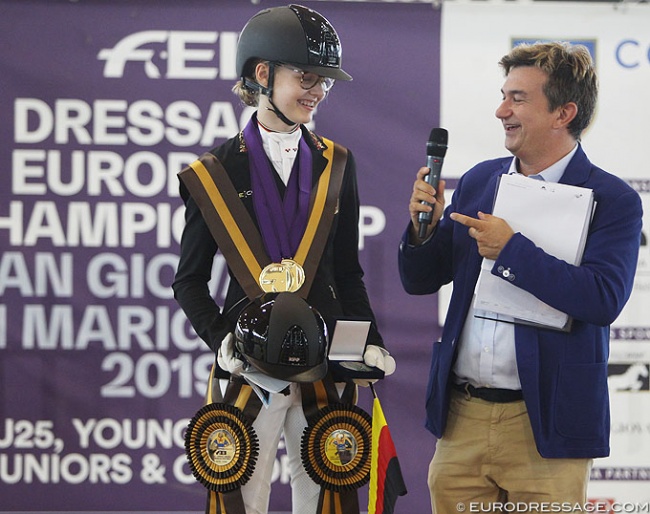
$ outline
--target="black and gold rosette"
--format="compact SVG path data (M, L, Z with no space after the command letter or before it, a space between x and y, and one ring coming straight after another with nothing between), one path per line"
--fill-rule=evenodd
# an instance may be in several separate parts
M211 403L200 409L190 421L185 437L185 451L191 470L196 479L210 491L221 492L228 492L239 488L249 480L254 470L258 454L258 441L257 436L250 422L237 407L222 403Z
M355 490L366 484L370 479L371 459L371 444L372 422L370 415L355 405L334 403L319 410L303 433L301 447L302 462L309 476L324 489L337 492Z

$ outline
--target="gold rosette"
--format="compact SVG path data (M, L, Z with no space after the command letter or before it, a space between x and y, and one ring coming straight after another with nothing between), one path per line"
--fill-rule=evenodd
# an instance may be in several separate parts
M249 480L253 472L258 454L258 439L252 426L240 409L230 405L221 403L211 403L200 409L189 423L185 438L186 455L194 477L209 490L219 492L227 492L239 488Z
M326 489L337 492L356 489L369 482L371 463L371 444L372 422L370 415L355 405L334 403L322 408L303 432L301 452L303 464L312 480Z

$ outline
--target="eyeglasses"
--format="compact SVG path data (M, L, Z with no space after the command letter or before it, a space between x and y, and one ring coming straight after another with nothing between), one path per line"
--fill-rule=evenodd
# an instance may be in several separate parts
M335 78L324 77L312 72L307 72L289 65L282 63L277 64L297 74L300 74L300 84L302 89L309 90L318 84L319 84L325 93L329 92L332 88L335 82Z

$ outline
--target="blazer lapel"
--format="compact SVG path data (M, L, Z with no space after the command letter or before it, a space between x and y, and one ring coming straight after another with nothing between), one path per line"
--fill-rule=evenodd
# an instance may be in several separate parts
M562 183L570 185L581 186L589 179L592 165L583 150L581 145L579 144L578 149L569 163L560 181Z

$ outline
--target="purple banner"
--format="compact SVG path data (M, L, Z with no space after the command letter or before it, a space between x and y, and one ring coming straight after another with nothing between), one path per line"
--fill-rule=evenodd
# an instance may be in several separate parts
M175 174L194 158L240 131L249 115L230 90L236 79L235 60L237 36L246 21L259 9L285 3L269 1L260 6L238 0L170 2L166 1L90 2L4 0L0 6L0 172L5 179L0 190L0 511L202 511L206 491L195 481L184 458L183 439L187 422L201 406L213 356L195 335L173 299L170 287L176 265L184 214ZM343 66L355 79L335 86L315 117L314 131L349 147L357 161L362 209L362 256L368 288L386 344L397 361L397 372L376 387L395 443L409 493L397 501L396 514L428 511L427 469L436 441L423 427L430 343L439 335L436 298L408 297L399 284L396 259L399 237L408 220L407 205L416 170L423 164L427 136L439 119L439 12L427 4L392 4L318 1L302 3L321 12L336 28L343 43ZM290 511L290 497L282 450L276 463L271 510ZM227 274L221 261L213 269L215 298L222 298ZM371 412L371 391L360 390L360 406ZM360 490L361 506L367 501L367 487Z

